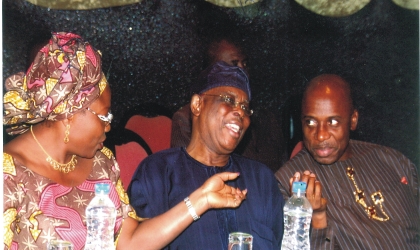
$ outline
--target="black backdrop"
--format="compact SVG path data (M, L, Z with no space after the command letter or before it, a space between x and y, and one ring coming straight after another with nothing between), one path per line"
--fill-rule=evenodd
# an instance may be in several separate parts
M216 34L234 34L239 37L250 59L250 70L254 107L267 108L274 112L282 122L286 136L290 137L288 131L290 116L298 112L299 96L306 82L315 76L324 73L333 73L341 75L351 83L356 95L356 103L360 113L359 129L352 137L393 147L401 151L419 166L419 11L405 9L396 5L390 0L374 0L360 11L348 17L336 18L320 16L305 9L292 0L267 0L247 7L231 9L219 7L201 0L144 0L140 3L126 6L82 11L54 10L36 6L22 0L3 0L3 78L27 69L29 54L34 45L48 38L51 31L69 31L78 33L103 53L103 68L113 90L112 111L115 117L114 128L122 126L120 121L126 112L146 103L157 103L172 113L189 101L189 87L202 68L204 42ZM295 138L287 142L292 146L299 138L299 129L295 128Z

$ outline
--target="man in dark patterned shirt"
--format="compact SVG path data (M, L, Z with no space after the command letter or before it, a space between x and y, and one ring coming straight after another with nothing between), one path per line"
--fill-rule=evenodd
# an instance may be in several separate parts
M358 112L353 106L349 84L338 75L322 75L311 80L304 93L302 104L302 121L304 149L278 170L275 174L285 199L290 196L290 184L298 179L308 183L306 195L314 209L311 227L311 249L420 249L420 237L419 186L416 168L412 162L398 151L387 147L365 142L350 140L350 131L356 129L358 120Z

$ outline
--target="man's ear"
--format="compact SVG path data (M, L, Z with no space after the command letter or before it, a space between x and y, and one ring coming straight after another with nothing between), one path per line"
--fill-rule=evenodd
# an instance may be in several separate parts
M353 112L352 116L351 114L351 119L350 130L353 131L357 128L358 120L358 115L359 117L358 110L355 109Z
M196 94L194 94L191 99L190 105L191 111L194 116L199 116L201 112L202 108L202 99L200 95Z

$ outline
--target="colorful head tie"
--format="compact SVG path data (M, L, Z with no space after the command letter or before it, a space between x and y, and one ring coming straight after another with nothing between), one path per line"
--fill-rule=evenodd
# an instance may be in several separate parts
M7 132L12 135L24 133L31 125L47 119L53 121L65 119L70 117L75 113L89 106L102 92L107 84L106 79L101 70L101 55L78 35L70 33L58 32L60 33L53 33L51 39L37 54L32 64L25 75L23 72L8 77L5 83L6 91L3 102L4 106L3 124L8 125Z

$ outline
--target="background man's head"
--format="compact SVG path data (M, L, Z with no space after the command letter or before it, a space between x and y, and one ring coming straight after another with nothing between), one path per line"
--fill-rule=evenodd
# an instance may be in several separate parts
M205 67L213 64L219 61L223 61L232 66L238 66L246 71L248 70L247 65L248 61L248 57L244 54L240 46L232 40L227 38L222 38L213 41L209 44L205 60Z
M351 149L348 147L350 138L350 130L356 130L358 119L358 112L354 108L349 84L339 76L330 74L325 74L316 77L310 81L304 93L302 103L302 125L305 146L317 162L324 164L331 164L337 161L345 160L351 156Z

